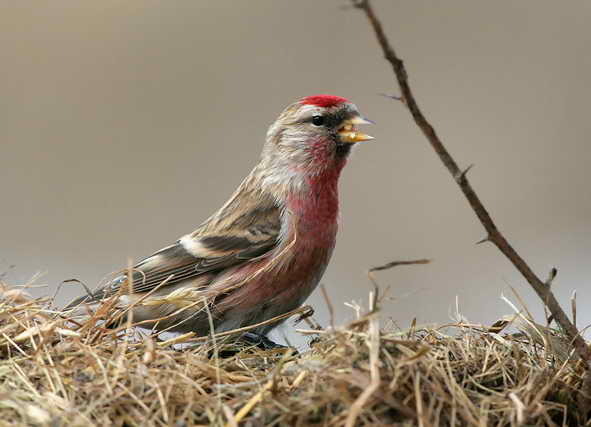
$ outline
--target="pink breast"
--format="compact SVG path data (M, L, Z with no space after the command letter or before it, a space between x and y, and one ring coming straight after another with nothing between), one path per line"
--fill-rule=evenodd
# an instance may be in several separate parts
M224 298L220 310L228 309L250 311L261 305L277 304L280 313L296 307L314 290L326 268L334 248L337 234L339 209L337 185L339 171L334 171L309 180L305 193L291 195L286 202L286 207L290 213L286 219L289 223L289 233L284 238L282 244L275 249L273 253L258 262L245 265L233 273L233 280L252 278Z

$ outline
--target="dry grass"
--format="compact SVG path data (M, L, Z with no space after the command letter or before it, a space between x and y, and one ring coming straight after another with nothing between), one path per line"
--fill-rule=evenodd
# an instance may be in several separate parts
M232 345L219 342L214 352L209 343L180 350L149 337L138 339L137 332L122 330L117 334L90 321L83 325L75 325L49 311L43 300L32 300L21 291L0 285L0 421L8 425L228 425L422 425L581 425L576 400L584 368L571 358L569 347L555 331L521 319L523 334L502 335L503 321L494 332L467 324L444 328L413 328L405 332L380 331L377 313L359 317L355 322L333 331L307 331L317 336L310 350L298 355L288 350L266 351L235 345L236 354L220 358Z

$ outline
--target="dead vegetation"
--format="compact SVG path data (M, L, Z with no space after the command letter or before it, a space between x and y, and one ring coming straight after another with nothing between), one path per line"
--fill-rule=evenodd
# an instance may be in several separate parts
M378 312L362 315L348 326L334 329L301 331L314 337L310 350L297 354L291 350L261 350L243 345L218 342L214 352L210 342L179 350L173 341L161 342L130 329L122 329L118 332L100 327L92 317L86 324L74 324L48 309L48 301L31 299L22 290L1 285L0 291L0 420L7 425L225 425L425 425L580 425L584 423L577 401L585 368L570 346L557 331L534 323L523 315L513 323L522 332L507 334L508 319L486 329L477 325L458 324L426 328L413 327L406 331L380 330Z

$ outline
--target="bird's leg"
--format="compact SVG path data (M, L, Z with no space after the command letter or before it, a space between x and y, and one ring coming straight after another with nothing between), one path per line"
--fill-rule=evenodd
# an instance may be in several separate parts
M236 346L224 347L219 353L219 357L224 358L229 358L234 356L242 351L247 347L256 347L262 350L278 350L287 349L288 347L275 343L264 335L256 333L248 332L244 334L235 342ZM208 357L211 358L214 356L213 350L209 350ZM298 354L297 350L293 349L294 354Z
M278 344L274 342L264 335L252 332L246 332L241 338L242 340L263 350L284 349L288 347Z

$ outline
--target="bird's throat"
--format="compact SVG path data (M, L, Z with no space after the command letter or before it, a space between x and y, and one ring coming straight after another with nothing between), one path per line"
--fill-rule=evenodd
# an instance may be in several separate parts
M331 168L319 174L307 176L305 178L305 183L300 190L293 193L288 196L286 202L286 207L297 220L304 231L308 230L312 232L316 232L337 223L339 211L338 184L338 179L340 174L341 168Z

